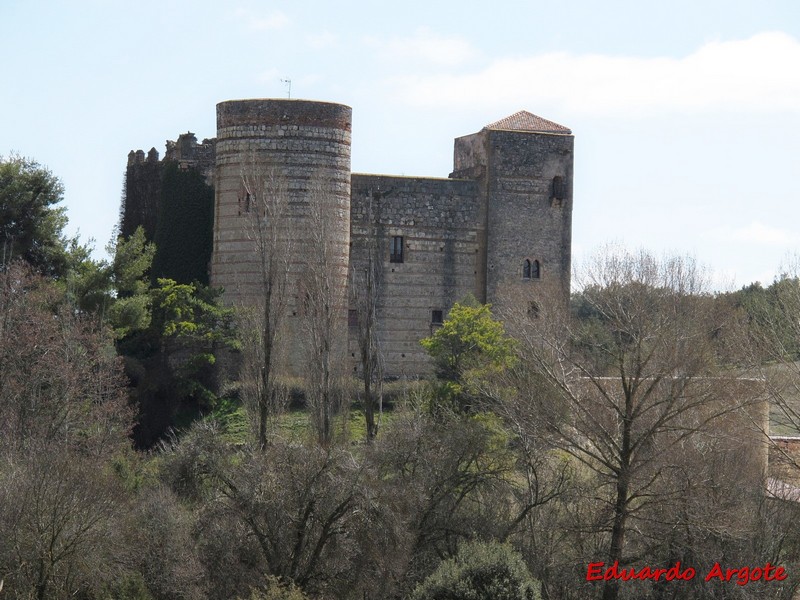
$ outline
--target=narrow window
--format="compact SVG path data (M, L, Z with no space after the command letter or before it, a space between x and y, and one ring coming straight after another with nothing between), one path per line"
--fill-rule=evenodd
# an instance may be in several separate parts
M565 187L561 176L555 176L552 181L552 198L558 200L564 199L566 195L565 191Z
M523 278L526 279L530 279L531 277L531 261L527 259L524 261L523 268Z
M390 262L395 263L403 263L404 259L403 252L403 236L394 236L391 241L390 252Z
M358 327L358 314L356 309L348 309L348 327Z
M245 193L244 196L240 195L238 199L239 203L239 215L249 213L251 209L251 197L250 193Z
M540 263L538 260L534 260L532 264L531 263L530 277L534 279L540 279Z
M538 304L534 301L530 301L528 305L527 315L531 318L538 318L540 313L540 309Z
M431 315L431 325L443 325L443 310L432 310Z

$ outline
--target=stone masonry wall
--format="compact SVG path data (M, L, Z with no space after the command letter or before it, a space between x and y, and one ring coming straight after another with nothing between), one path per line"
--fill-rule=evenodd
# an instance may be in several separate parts
M212 266L212 285L225 287L227 301L233 304L260 292L258 278L260 260L248 235L248 208L244 204L243 176L257 177L272 176L281 179L294 213L292 227L285 228L298 249L310 247L310 225L307 220L310 197L316 184L326 187L316 195L324 195L325 209L342 243L338 253L340 274L346 281L347 243L349 233L350 173L350 107L305 101L255 100L224 102L218 106L217 176L216 195L214 255ZM294 269L299 270L308 260L298 254ZM339 118L331 118L332 108Z
M288 360L298 368L300 339L299 316L305 296L301 288L308 269L317 267L321 227L325 228L328 249L332 257L329 274L341 297L336 307L343 330L346 317L345 294L347 284L350 223L350 156L351 108L344 105L296 100L237 100L217 104L216 187L214 246L211 270L211 285L225 287L225 302L234 305L255 305L264 294L261 262L252 233L259 214L255 203L260 202L246 189L245 181L268 181L277 188L263 193L284 193L288 201L289 215L282 230L286 240L291 240L291 257L288 298L288 344L294 347L285 349Z
M282 234L292 247L288 314L291 343L298 344L307 289L302 282L317 257L320 223L325 225L331 258L328 269L338 290L345 291L353 269L363 269L372 250L380 265L377 305L378 331L387 376L428 374L432 367L418 340L430 335L455 302L471 294L500 313L508 303L535 306L545 290L553 289L565 300L569 294L572 199L573 137L569 130L523 111L455 141L453 173L446 179L350 174L351 108L340 104L299 100L254 99L223 102L217 105L217 138L199 143L190 131L167 145L167 159L203 171L216 187L211 285L225 288L225 302L231 305L256 305L263 296L260 255L255 251L253 199L248 179L270 177L272 192L287 198L290 213ZM139 196L153 196L152 186L138 185L158 178L129 177L131 205L142 212L123 221L132 223L146 220L148 205ZM160 171L157 151L146 156L140 151L129 155L129 169ZM356 328L350 328L348 347L352 368L358 368ZM402 261L392 260L391 250L402 237ZM342 293L340 310L344 327L349 296ZM540 266L536 274L524 275L524 261Z
M177 141L167 140L164 160L159 160L159 152L153 147L146 155L142 149L129 152L125 180L125 193L120 218L120 235L127 238L141 225L144 229L147 240L151 241L155 240L162 188L162 179L166 165L176 162L182 170L197 169L202 173L208 185L214 186L213 178L215 169L215 139L205 139L199 144L194 133L188 132L178 136Z
M532 301L546 288L568 299L570 278L573 159L573 135L567 135L489 130L482 133L488 136L487 226L487 300L499 311L509 302ZM523 278L523 264L525 260L540 261L540 278ZM560 178L558 185L553 180Z
M377 302L378 335L387 375L393 376L426 374L431 372L430 362L419 340L430 335L436 325L432 323L433 311L441 311L445 318L452 305L469 294L478 295L478 269L481 205L476 182L471 180L435 179L353 174L351 184L351 269L364 269L368 262L368 249L371 244L380 266ZM351 327L349 345L351 368L357 370L359 353L355 331ZM395 236L402 236L403 262L391 262L390 250Z

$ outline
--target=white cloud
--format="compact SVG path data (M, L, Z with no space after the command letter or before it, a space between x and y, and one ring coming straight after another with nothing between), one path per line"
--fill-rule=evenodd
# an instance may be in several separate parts
M442 66L456 66L464 63L476 54L474 50L467 41L456 37L440 37L424 27L418 29L412 37L401 37L379 38L373 36L365 38L367 45L376 49L383 57L391 60L416 61Z
M754 221L746 226L737 228L725 227L719 227L712 230L711 234L713 238L721 242L729 242L778 246L788 246L796 244L800 241L800 236L790 231L766 225L758 221Z
M328 49L337 46L339 42L339 36L328 31L317 34L310 34L306 36L306 40L309 46L314 49Z
M409 104L428 107L496 107L498 98L521 105L542 104L557 105L568 111L592 115L641 116L663 112L707 111L727 108L737 110L800 110L800 41L780 32L766 32L744 40L707 43L684 58L644 58L587 54L551 53L528 57L498 59L481 71L465 75L407 76L389 81ZM466 50L460 54L457 49L452 51L453 57L466 58ZM387 47L401 46L398 42ZM414 47L407 40L407 48Z
M281 11L277 10L265 15L258 15L246 9L240 8L234 12L235 17L246 24L249 29L256 31L264 31L281 29L286 27L290 21L287 15Z

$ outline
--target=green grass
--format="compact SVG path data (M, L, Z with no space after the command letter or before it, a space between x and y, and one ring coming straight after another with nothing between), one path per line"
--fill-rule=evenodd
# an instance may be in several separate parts
M210 417L216 420L222 428L224 439L233 445L243 445L250 442L252 430L247 412L240 404L227 400L222 402ZM291 441L302 442L313 438L314 434L310 413L304 407L285 411L276 417L270 428L273 433ZM338 414L333 418L334 438L340 441L344 439L351 444L360 444L366 442L366 423L364 413L360 408L354 408L344 414ZM385 410L380 421L381 426L387 425L392 418L394 412Z
M364 413L361 409L352 409L345 414L337 414L333 419L334 439L345 440L351 444L360 444L366 442L366 423ZM306 408L287 412L279 417L277 428L279 434L288 439L300 441L306 440L314 436L310 415ZM384 410L380 425L385 425L391 421L393 412Z

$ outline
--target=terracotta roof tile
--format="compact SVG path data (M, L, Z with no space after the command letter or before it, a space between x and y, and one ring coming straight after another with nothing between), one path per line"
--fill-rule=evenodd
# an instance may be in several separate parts
M494 130L508 130L545 133L572 134L571 130L568 128L523 110L486 126L485 129Z

